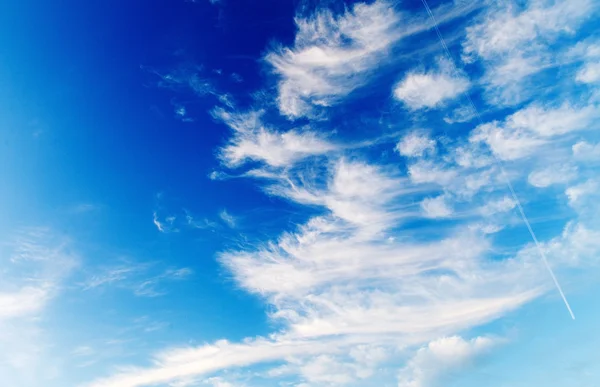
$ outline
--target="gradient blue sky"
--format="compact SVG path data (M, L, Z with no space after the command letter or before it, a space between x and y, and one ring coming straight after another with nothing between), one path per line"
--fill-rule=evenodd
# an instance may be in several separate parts
M447 56L421 1L176 0L162 1L45 2L25 0L1 2L0 20L0 381L9 387L168 387L507 386L600 386L599 324L600 182L600 68L599 3L593 0L431 1L430 6L451 54ZM577 318L572 320L517 209L506 180L512 184ZM475 115L467 99L471 98L482 120Z

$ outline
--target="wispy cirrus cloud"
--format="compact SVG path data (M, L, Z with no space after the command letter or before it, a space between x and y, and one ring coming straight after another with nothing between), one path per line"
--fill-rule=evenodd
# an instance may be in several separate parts
M238 219L234 216L229 213L226 209L223 209L219 214L220 219L229 227L231 228L235 228L237 227Z
M296 21L297 30L294 46L290 48L280 48L267 54L265 59L281 78L278 85L278 103L281 113L292 118L301 117L311 113L314 107L331 105L364 83L369 70L386 56L386 52L392 43L402 36L399 27L400 17L391 5L383 1L377 1L371 4L357 4L340 16L335 16L327 9L320 11L306 18L298 17Z
M92 290L103 289L113 287L130 291L136 296L147 297L154 297L164 295L167 283L186 279L192 274L192 270L188 268L169 268L157 270L155 263L144 263L126 262L121 264L98 269L95 270L96 274L88 276L80 285L83 290Z
M215 109L212 113L215 118L221 121L234 131L228 144L223 147L220 152L220 158L227 166L232 167L242 164L248 160L259 161L274 167L282 167L308 156L322 154L332 151L338 147L319 134L310 130L291 130L283 132L275 130L264 124L261 118L262 112L258 111L251 111L243 114L229 112L223 109Z

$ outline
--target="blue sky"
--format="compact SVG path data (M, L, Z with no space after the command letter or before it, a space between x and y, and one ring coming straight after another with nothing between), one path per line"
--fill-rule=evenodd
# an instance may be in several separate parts
M3 1L0 11L0 379L9 386L141 387L145 386L280 387L592 386L599 385L599 262L600 70L599 3L592 0L466 1L429 1L447 53L421 0L352 2L209 0L62 2L58 4L27 1ZM556 277L577 319L572 320L541 254ZM518 209L520 203L540 244L536 246Z

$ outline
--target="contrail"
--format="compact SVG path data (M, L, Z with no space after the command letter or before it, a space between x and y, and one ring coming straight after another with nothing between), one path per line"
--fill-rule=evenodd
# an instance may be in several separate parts
M556 287L572 319L575 320L575 316L565 295L550 265L531 225L524 211L522 204L517 196L512 184L506 173L501 160L497 157L492 149L490 149L495 161L498 166L505 181L510 191L512 197L516 204L522 219L526 226L532 239L536 246L542 260ZM421 0L432 22L437 35L454 71L457 76L462 76L458 69L439 29L437 21L426 0ZM473 113L481 126L484 123L479 113L468 92L469 91L463 91Z

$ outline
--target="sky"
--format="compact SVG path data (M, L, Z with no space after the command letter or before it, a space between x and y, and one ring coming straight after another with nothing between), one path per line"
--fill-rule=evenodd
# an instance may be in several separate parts
M600 2L589 0L448 1L176 0L103 2L10 0L0 3L0 381L11 387L463 387L600 386L600 298L600 177Z

